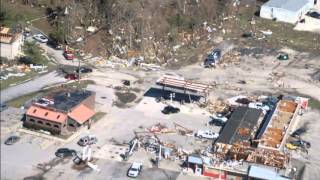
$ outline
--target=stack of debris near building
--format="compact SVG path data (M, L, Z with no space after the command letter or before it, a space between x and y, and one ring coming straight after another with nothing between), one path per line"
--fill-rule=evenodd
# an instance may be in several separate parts
M224 179L232 177L261 178L254 172L258 169L273 174L276 178L287 179L293 177L281 177L288 176L288 169L293 168L289 166L290 158L285 146L288 137L295 128L298 118L308 106L308 98L287 96L271 97L266 96L256 97L248 97L240 95L226 101L220 100L215 103L210 101L206 103L206 110L212 113L218 113L229 114L227 120L220 131L218 137L212 140L208 138L209 143L207 148L198 150L192 152L182 149L177 145L171 142L167 142L161 138L161 134L177 134L190 137L197 136L193 131L174 122L174 128L171 129L164 124L157 124L151 127L147 128L142 132L136 132L136 136L130 146L130 153L131 155L136 147L142 147L149 152L154 153L158 163L163 158L181 162L181 166L187 171L200 175ZM170 87L172 91L177 92L182 91L185 93L192 89L191 93L198 93L199 96L206 97L205 91L211 87L208 85L188 82L180 77L170 77L161 77L156 83L164 87Z
M90 126L91 119L95 114L94 107L95 109L95 93L87 90L83 90L64 88L59 88L55 90L48 93L42 97L33 102L26 112L26 118L24 122L24 127L35 129L39 129L54 134L68 135L76 131L80 128L84 126Z

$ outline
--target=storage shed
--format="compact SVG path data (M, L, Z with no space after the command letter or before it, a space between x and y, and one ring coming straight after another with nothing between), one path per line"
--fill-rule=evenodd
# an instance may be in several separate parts
M312 8L314 4L314 0L271 0L261 6L260 13L260 17L268 19L275 19L275 20L294 24L295 23L299 21L301 17L305 14Z

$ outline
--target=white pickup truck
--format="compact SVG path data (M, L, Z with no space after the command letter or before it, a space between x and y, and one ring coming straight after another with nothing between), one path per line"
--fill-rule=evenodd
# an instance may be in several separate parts
M132 177L136 177L141 173L142 167L142 163L137 162L133 162L129 169L128 170L127 176Z
M219 134L214 132L210 130L198 130L196 134L196 136L200 138L215 139L219 137Z

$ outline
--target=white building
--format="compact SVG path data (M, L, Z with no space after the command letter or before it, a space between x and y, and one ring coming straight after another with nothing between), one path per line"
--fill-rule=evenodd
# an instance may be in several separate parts
M302 16L303 15L307 13L314 5L315 0L271 0L261 6L260 15L260 17L270 19L275 19L275 20L294 24L295 23L299 21Z
M10 59L14 59L16 57L21 53L23 42L23 37L21 33L16 33L14 34L10 33L10 28L4 27L0 27L0 45L1 49L0 52L0 56L3 57Z

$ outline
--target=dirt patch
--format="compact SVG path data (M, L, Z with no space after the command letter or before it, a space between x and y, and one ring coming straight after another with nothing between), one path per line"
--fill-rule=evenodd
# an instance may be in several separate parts
M90 53L94 55L102 55L102 56L106 55L106 51L107 52L105 48L106 44L104 40L106 36L106 31L102 30L98 32L97 33L92 35L86 40L85 47L84 46L85 51ZM97 44L101 45L103 46L97 46Z
M46 163L41 163L37 165L37 168L42 171L36 175L23 178L23 180L42 180L46 178L42 177L54 167L63 162L65 160L62 158L55 158L50 161Z
M117 92L115 93L118 98L118 100L122 103L126 104L134 101L137 97L134 93L128 92Z

